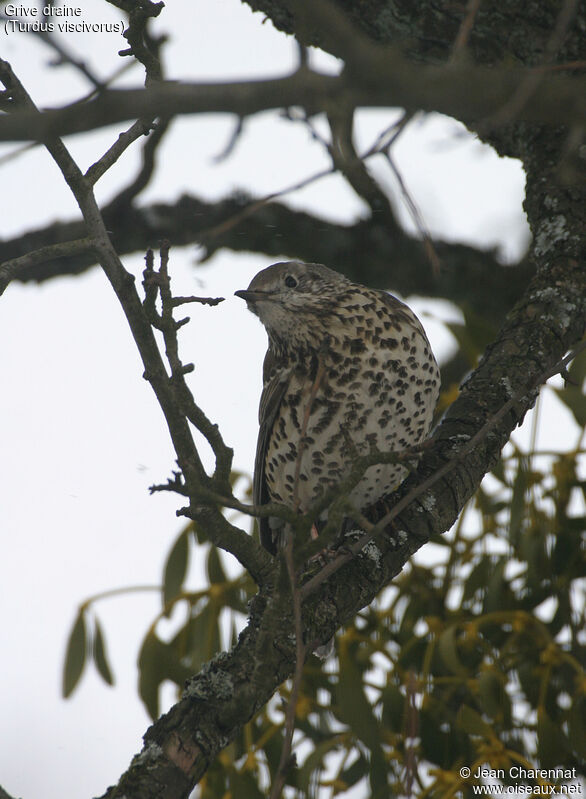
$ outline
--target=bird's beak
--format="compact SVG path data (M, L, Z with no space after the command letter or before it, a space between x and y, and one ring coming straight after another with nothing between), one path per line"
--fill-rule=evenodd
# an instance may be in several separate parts
M270 299L272 293L265 291L258 291L248 290L239 290L233 293L247 302L256 302L262 300Z

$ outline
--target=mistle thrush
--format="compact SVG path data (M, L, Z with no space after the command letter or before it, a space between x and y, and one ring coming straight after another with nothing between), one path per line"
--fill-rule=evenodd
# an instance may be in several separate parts
M346 477L356 457L374 452L398 452L421 442L428 435L439 390L439 370L423 327L413 312L392 295L357 284L323 265L298 262L277 263L257 273L247 289L236 292L266 327L269 344L264 362L263 387L259 412L260 426L254 472L254 503L260 505L272 500L303 514L323 492ZM408 474L404 464L377 464L369 467L348 497L356 508L363 510L397 488ZM279 519L260 519L261 542L271 553L276 553L283 524Z

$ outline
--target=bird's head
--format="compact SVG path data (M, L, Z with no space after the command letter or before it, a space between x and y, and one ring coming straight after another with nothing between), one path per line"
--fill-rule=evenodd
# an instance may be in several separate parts
M246 290L238 290L235 294L246 301L249 309L258 316L265 327L272 343L278 347L301 345L316 349L325 335L331 333L331 327L339 323L340 302L352 284L342 275L322 265L292 261L273 264L256 275Z

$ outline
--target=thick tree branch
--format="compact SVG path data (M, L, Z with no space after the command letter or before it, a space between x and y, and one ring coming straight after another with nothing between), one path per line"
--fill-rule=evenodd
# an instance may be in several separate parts
M493 67L492 75L503 89L501 66L512 63L522 64L529 68L505 102L496 101L499 108L470 120L459 116L455 109L445 112L460 119L476 130L503 155L523 157L519 145L522 141L517 125L505 125L495 129L495 119L505 109L513 110L508 119L520 122L529 121L519 103L511 104L530 85L543 74L552 74L561 70L577 76L583 74L586 61L586 42L583 32L586 26L586 7L569 0L562 4L557 0L545 0L519 11L518 0L482 0L466 34L466 52L451 58L467 13L467 4L439 4L430 0L422 0L415 6L403 3L389 3L384 0L332 0L305 6L297 0L242 0L255 9L268 16L279 30L292 34L305 43L314 45L365 68L370 48L379 53L381 46L390 46L402 53L413 64L439 65L448 72L453 67L460 72L486 65ZM562 161L558 167L568 182L579 181L583 163L575 164L576 154L584 138L585 105L580 101L581 108L573 119L550 116L543 124L567 125L572 130L559 133L567 138L567 167ZM481 86L473 80L468 84L471 93ZM419 103L405 103L404 108L419 109ZM576 90L583 92L579 87L585 79L576 77ZM429 72L430 89L433 85L433 72ZM354 44L353 38L362 41L362 45Z
M478 64L494 65L507 61L533 66L542 65L549 55L547 49L558 23L562 4L557 0L547 0L520 10L517 0L482 0L473 16L469 19L469 5L465 2L447 5L429 0L422 0L415 6L405 3L389 3L385 0L334 0L333 4L344 13L355 29L363 32L371 40L380 44L395 44L411 60L435 64L448 62L462 38L462 25L468 26L465 36L466 53ZM305 19L297 14L298 0L242 0L252 8L267 16L278 30L305 38L309 35L310 43L343 58L343 53L331 32L329 24L326 28L315 23L309 30ZM582 6L568 26L563 41L558 41L555 54L556 63L581 61L584 57L584 16L586 9Z
M198 84L161 82L143 89L127 90L106 90L93 100L59 109L42 112L26 110L0 118L0 141L41 141L51 136L78 133L133 119L184 114L229 112L243 117L267 110L300 105L312 113L316 109L398 106L442 113L455 117L472 127L496 113L507 103L530 73L526 68L469 66L421 66L407 61L397 49L371 46L363 49L361 61L355 67L365 69L364 73L353 70L336 77L317 73L304 68L286 78L228 83ZM586 79L553 73L547 75L516 116L519 121L548 124L552 119L563 125L581 124L585 114Z
M396 291L405 296L413 294L444 298L469 307L496 323L500 323L506 312L520 296L532 273L532 267L526 259L514 266L503 266L493 252L480 250L471 246L438 241L433 243L441 264L440 274L434 274L421 241L399 229L391 231L375 219L361 220L351 225L337 224L275 202L260 205L251 215L245 215L234 225L225 224L255 203L254 199L243 196L230 198L213 203L186 194L173 204L156 203L142 207L106 207L103 211L104 220L120 255L143 251L148 246L155 247L165 238L175 247L203 243L209 256L218 249L227 248L237 252L256 252L277 258L285 253L291 258L333 265L352 279L361 282L367 274L370 285ZM0 263L24 256L32 250L81 238L86 234L83 222L65 222L53 224L0 243ZM87 253L23 267L14 276L17 280L41 282L57 275L81 273L96 263L95 254ZM222 225L222 231L212 238L205 232Z

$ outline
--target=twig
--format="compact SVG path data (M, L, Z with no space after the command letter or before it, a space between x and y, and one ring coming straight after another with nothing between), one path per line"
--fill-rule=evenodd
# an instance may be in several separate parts
M293 489L293 509L297 512L300 504L298 494L301 464L302 457L307 444L306 439L307 429L313 405L319 389L325 375L325 358L329 349L330 337L326 335L320 345L317 357L317 366L315 378L312 384L307 404L305 408L299 439L299 445L295 465Z
M164 6L164 2L152 2L152 0L106 0L111 4L126 11L129 16L129 27L123 34L129 45L128 49L118 52L122 56L131 56L137 59L145 68L147 86L162 80L162 69L158 51L161 41L157 41L148 36L147 24L149 19L158 17Z
M55 37L41 26L37 26L33 28L27 27L26 32L34 35L57 54L58 60L53 62L52 66L59 66L67 64L72 66L84 75L93 87L92 92L105 88L106 83L101 81L87 66L86 62L76 57ZM22 17L14 16L7 17L5 14L0 12L0 20L5 21L10 21L14 20L23 21Z
M145 135L151 130L142 150L142 164L138 173L129 185L120 191L109 203L105 212L116 213L120 207L127 206L149 183L156 165L155 159L156 151L169 128L170 118L159 119L157 123L145 118L134 124L142 124Z
M98 161L89 167L85 174L86 178L93 186L102 176L121 156L131 144L143 135L147 135L150 128L146 127L143 120L137 120L127 131L120 133L117 139Z
M90 180L94 182L114 163L131 143L142 135L151 134L142 150L142 166L134 180L109 202L108 211L115 211L121 206L129 205L132 201L149 182L155 167L155 153L169 126L169 117L162 118L155 126L155 115L144 115L133 124L126 134L122 134L106 154L88 170ZM163 8L164 3L143 2L136 0L107 0L112 4L127 11L129 15L129 27L123 34L131 46L119 55L133 55L145 68L146 77L145 86L154 85L163 79L162 67L159 52L160 46L163 40L155 40L149 36L147 26L149 19L157 17ZM91 173L95 168L97 177Z
M466 10L466 14L461 24L453 46L450 60L454 63L466 47L482 0L468 0L468 4Z
M414 777L417 772L417 765L416 761L417 753L417 748L416 741L418 733L419 721L419 713L416 700L416 679L414 670L410 669L407 676L406 686L405 707L404 723L405 743L405 776L404 781L405 797L413 797L413 787Z
M318 171L307 177L280 190L269 193L251 203L237 213L220 223L201 232L197 237L204 246L206 242L227 232L265 205L272 201L305 188L313 183L339 171L339 166L334 162L331 167ZM363 161L383 152L392 145L412 117L411 115L405 115L399 122L394 124L381 133L373 145L363 154L356 157ZM390 131L395 131L395 135L390 140L386 139Z
M268 203L285 195L302 189L314 182L335 172L335 167L329 167L305 178L283 189L265 195L247 206L237 213L220 223L198 234L198 239L205 245L206 241L219 236L233 228L246 218Z
M177 307L183 304L194 303L198 303L213 306L217 305L226 299L222 297L215 297L217 298L196 296L192 295L193 296L172 296L171 303L173 307Z
M186 302L195 301L216 305L222 298L216 300L200 298L174 298L171 292L168 269L169 249L169 241L162 243L160 253L160 268L158 272L153 271L152 252L147 253L143 284L145 289L145 300L143 304L148 311L151 324L161 330L164 337L166 356L171 368L171 385L180 409L205 437L212 448L216 458L216 466L213 481L230 495L229 479L233 452L224 442L217 425L213 424L203 411L196 403L185 382L185 375L193 370L193 364L183 364L179 356L177 330L186 323L188 319L176 321L173 316L173 309ZM202 462L197 455L197 466L200 473L200 482L206 484L210 481L204 478L205 473ZM155 302L157 290L161 298L161 315L156 313Z
M360 157L355 148L353 138L354 109L341 108L329 111L327 116L330 127L332 140L328 150L334 166L346 179L358 196L370 207L372 217L389 228L391 232L398 227L392 207L388 197L375 179L367 169L364 158Z
M387 161L399 185L401 193L407 208L417 228L419 234L424 244L426 253L433 269L434 274L438 274L441 268L440 260L434 247L432 238L421 213L417 205L405 183L400 172L391 155L388 147L383 151Z
M0 157L0 166L3 166L5 164L13 164L16 159L27 152L39 146L37 142L33 142L18 147L6 153Z
M303 641L303 630L301 612L301 600L296 578L293 552L294 546L294 537L289 534L284 551L284 556L289 579L293 610L295 633L295 669L285 717L285 735L277 770L272 786L269 799L277 799L281 796L288 770L295 764L295 758L291 756L293 736L295 729L295 717L307 648Z
M371 147L360 157L364 160L374 155L389 150L406 128L411 121L416 115L414 112L404 111L399 119L381 132Z
M213 163L218 164L222 163L225 160L232 154L243 131L244 125L244 118L238 115L236 124L225 147L216 155L212 159Z

